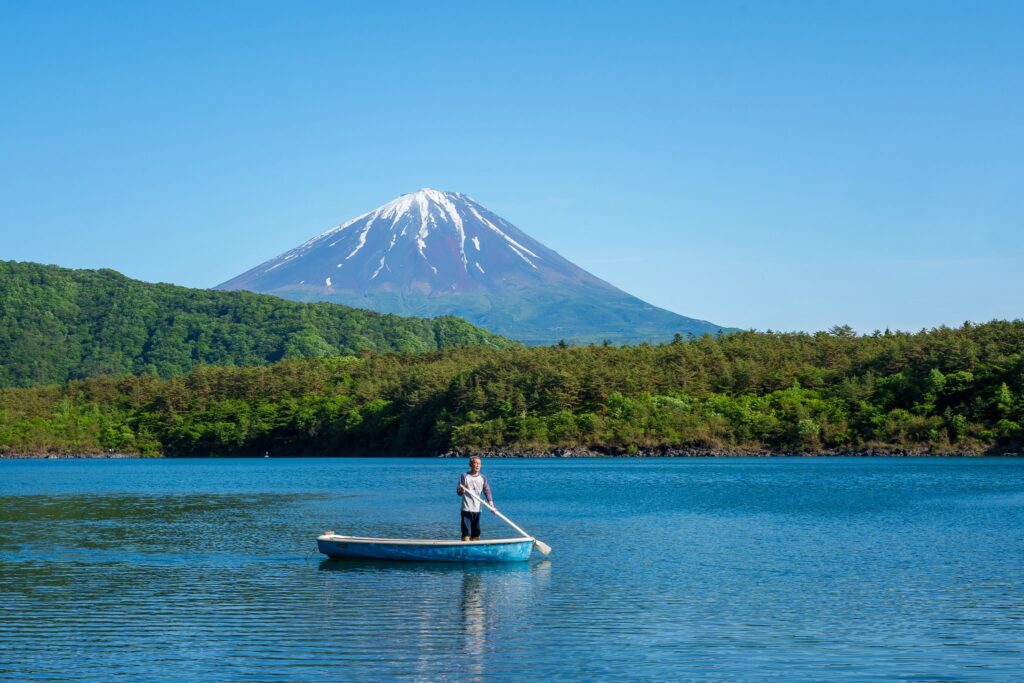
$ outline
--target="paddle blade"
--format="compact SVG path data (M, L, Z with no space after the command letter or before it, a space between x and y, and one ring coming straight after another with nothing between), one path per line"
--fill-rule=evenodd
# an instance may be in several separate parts
M551 553L551 547L541 541L534 539L534 546L542 555L546 556Z

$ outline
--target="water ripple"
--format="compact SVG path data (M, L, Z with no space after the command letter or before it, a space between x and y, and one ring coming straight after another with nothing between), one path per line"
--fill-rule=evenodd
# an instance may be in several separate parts
M359 534L429 537L457 535L457 501L449 489L459 465L440 461L337 460L0 463L0 679L7 680L474 680L848 679L1009 680L1024 678L1024 462L1020 461L737 461L487 462L489 476L504 510L556 548L552 559L504 566L331 561L310 553L316 533L327 527ZM496 520L486 519L485 534L505 534Z

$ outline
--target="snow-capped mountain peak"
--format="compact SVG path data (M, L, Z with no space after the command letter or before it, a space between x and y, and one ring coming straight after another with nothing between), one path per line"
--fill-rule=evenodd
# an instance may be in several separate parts
M572 316L607 316L602 307L629 309L629 316L616 314L611 317L634 334L636 309L681 322L668 334L695 329L691 320L646 304L581 269L464 194L425 188L396 198L316 236L301 245L219 286L223 289L245 289L303 300L325 299L386 312L427 315L456 314L500 333L521 339L514 327L531 327L529 311L543 303L544 315L562 319L563 326ZM559 301L577 302L559 314ZM575 338L579 335L561 333L558 337ZM611 329L608 338L622 337Z
M330 229L246 274L246 278L261 277L275 271L294 274L284 285L323 281L326 288L357 287L379 280L396 280L391 275L420 282L416 289L473 289L489 278L509 275L511 271L526 269L537 271L550 259L555 272L574 268L567 262L537 243L464 194L424 188L396 198L366 213ZM310 267L325 271L311 274ZM336 274L337 269L344 269L345 275Z

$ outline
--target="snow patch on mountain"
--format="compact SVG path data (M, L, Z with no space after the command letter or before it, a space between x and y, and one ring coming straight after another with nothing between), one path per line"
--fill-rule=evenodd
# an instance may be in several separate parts
M376 279L380 272L385 266L385 257L381 257L378 266L371 277L370 280Z
M469 208L476 218L507 241L513 250L522 250L534 257L539 258L536 254L512 238L486 218L481 215L474 207L470 206ZM524 258L529 264L534 265L529 260Z
M359 241L357 245L345 259L349 260L365 246L367 235L372 227L374 222L372 217L366 224L364 228L359 235Z

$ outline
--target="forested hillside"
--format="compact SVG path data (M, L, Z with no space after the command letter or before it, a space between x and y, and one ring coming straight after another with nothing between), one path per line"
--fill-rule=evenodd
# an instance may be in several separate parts
M510 346L514 344L457 318L418 319L384 315L327 303L307 304L286 301L273 296L194 289L132 280L112 270L75 270L30 263L0 262L0 387L61 383L98 374L113 375L152 373L165 378L180 374L198 365L264 365L284 359L354 353L364 350L391 351L427 351L454 345Z
M657 345L479 349L455 348L420 354L377 353L286 361L264 368L199 368L172 380L150 376L87 379L66 386L0 390L0 447L8 451L61 452L119 451L199 455L430 454L449 449L588 447L628 453L640 448L686 447L787 452L820 452L884 447L939 452L1019 446L1024 417L1024 322L996 322L910 334L889 332L857 337L846 327L816 334L744 333Z

